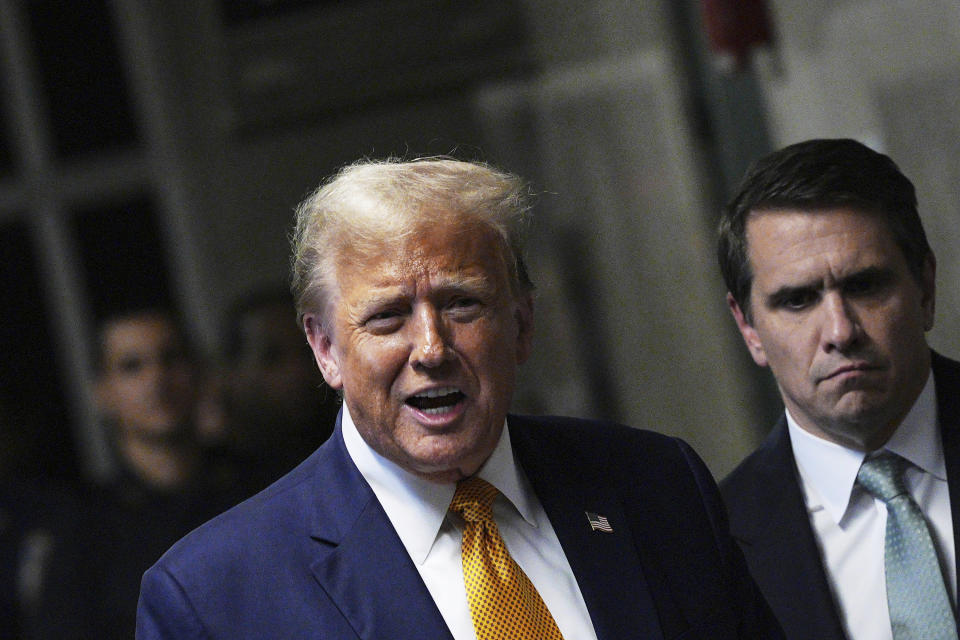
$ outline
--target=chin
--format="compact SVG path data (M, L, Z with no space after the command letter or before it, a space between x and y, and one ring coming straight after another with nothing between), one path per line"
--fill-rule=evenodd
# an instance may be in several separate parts
M191 433L193 429L189 422L185 421L167 421L169 422L157 423L142 426L135 431L143 438L156 440L179 439Z
M854 415L847 416L842 419L841 423L835 431L840 435L856 444L865 450L871 450L884 445L890 434L885 434L882 429L889 422L884 416L874 413L861 412Z
M453 455L443 455L419 456L411 458L410 463L407 468L416 474L429 479L444 482L453 482L475 473L486 459L485 457L479 464L458 453Z

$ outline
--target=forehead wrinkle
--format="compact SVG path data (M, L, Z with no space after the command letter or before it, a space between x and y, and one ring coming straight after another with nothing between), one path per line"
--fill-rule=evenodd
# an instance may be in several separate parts
M437 270L427 269L422 278L414 274L402 278L385 277L382 284L372 283L357 301L358 307L368 307L402 298L435 292L459 290L488 292L494 287L488 274L472 274L459 271Z
M390 286L372 290L361 301L361 306L373 306L404 298L411 298L419 296L427 297L437 294L442 294L457 291L474 292L485 294L493 290L494 286L486 274L478 275L466 274L458 272L447 273L442 272L427 275L424 279L418 278L408 284Z

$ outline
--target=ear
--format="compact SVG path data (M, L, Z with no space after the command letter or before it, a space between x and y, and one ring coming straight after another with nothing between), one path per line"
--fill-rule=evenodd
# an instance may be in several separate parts
M742 337L750 353L756 364L762 367L766 367L768 363L760 337L756 330L750 323L732 295L728 292L726 298L727 304L730 309Z
M935 299L935 283L936 261L934 254L931 250L925 259L921 276L921 303L923 311L924 323L924 328L927 332L932 329L934 325Z
M343 386L339 359L330 337L325 329L317 314L305 314L303 318L303 328L307 339L319 368L327 384L335 390L340 390Z
M534 327L533 320L533 302L532 295L525 294L520 296L516 303L514 311L514 316L517 327L517 350L516 355L518 364L524 363L530 356L532 349L533 331Z

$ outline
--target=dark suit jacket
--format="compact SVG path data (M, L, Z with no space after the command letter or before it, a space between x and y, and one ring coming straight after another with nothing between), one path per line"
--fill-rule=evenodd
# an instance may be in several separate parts
M210 522L179 542L142 579L137 636L140 640L210 638L300 638L420 640L452 638L443 619L378 501L346 452L339 423L333 437L295 470L261 493ZM509 417L513 449L553 525L579 585L599 637L604 640L672 638L782 638L728 531L719 495L707 470L687 445L668 437L619 426L564 418ZM606 516L615 531L611 534L590 530L586 510Z
M818 546L808 517L784 415L764 443L721 483L721 491L728 507L732 533L744 552L749 568L790 640L845 640L845 634L830 589ZM932 364L946 463L956 549L960 550L960 416L960 364L933 353Z

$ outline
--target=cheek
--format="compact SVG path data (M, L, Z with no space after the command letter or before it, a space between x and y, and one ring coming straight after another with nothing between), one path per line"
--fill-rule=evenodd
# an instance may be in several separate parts
M144 399L145 399L149 391L146 385L138 380L134 379L130 379L116 384L114 397L119 404L130 406L134 406Z
M473 360L472 364L484 385L499 388L510 387L513 383L518 365L517 356L517 350L513 348L515 337L508 331L502 330L488 332L480 331L472 333L469 340L464 341L464 350L471 355Z
M771 371L776 378L789 380L801 377L810 364L811 356L809 351L798 332L790 332L785 338L781 338L779 333L775 336L767 335L763 336L763 351Z
M352 347L343 359L341 368L345 386L353 387L359 393L367 394L374 393L387 393L393 382L406 363L406 356L400 339L389 338L381 340L367 339Z

